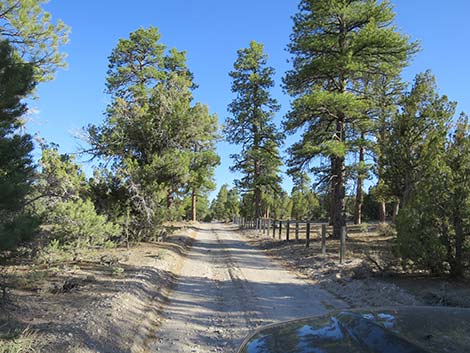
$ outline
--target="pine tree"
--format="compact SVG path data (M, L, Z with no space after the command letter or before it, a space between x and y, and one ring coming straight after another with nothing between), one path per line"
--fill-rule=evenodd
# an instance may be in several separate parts
M397 249L402 258L412 260L416 269L427 270L436 275L448 274L455 276L463 276L468 266L465 256L469 249L470 219L470 128L467 115L463 114L458 120L456 126L449 129L449 125L437 124L431 128L430 141L433 145L424 147L430 151L425 152L426 158L421 161L426 162L426 168L420 170L422 174L411 190L407 201L397 217ZM442 129L440 134L436 134L438 129Z
M400 111L393 116L388 127L381 159L381 164L383 168L383 178L393 196L400 200L401 207L405 206L418 183L428 174L428 169L432 167L433 161L439 150L443 148L451 120L455 113L456 103L450 101L446 95L439 95L435 79L431 72L427 71L416 76L413 86L410 91L403 96L400 103Z
M228 215L227 212L226 207L228 199L228 186L227 184L223 184L220 189L218 193L214 199L211 204L211 211L214 219L221 221L225 221L228 219L230 219L231 215Z
M31 65L22 63L14 51L13 47L6 41L0 41L0 48L0 249L13 248L21 241L31 238L38 225L38 221L28 214L26 207L34 178L35 172L31 154L33 149L32 139L30 135L19 133L18 129L22 127L25 122L21 119L27 110L27 106L22 100L29 95L36 85L33 76L34 69Z
M282 163L279 153L279 147L283 139L282 135L278 130L272 120L275 112L279 111L279 105L270 95L269 90L274 84L272 77L275 69L267 66L267 56L263 51L263 45L252 40L249 47L238 50L238 57L234 65L234 69L230 74L232 81L232 92L236 94L236 97L229 106L228 110L232 116L227 118L224 130L227 141L241 146L241 153L232 155L234 163L231 169L242 173L243 177L236 182L237 187L243 192L253 192L254 197L253 202L254 213L252 217L258 218L262 217L262 207L263 193L272 192L279 189L280 180L279 169Z
M213 168L218 162L214 152L213 141L216 129L216 118L209 114L207 108L201 105L192 105L192 91L195 87L193 76L187 67L185 53L175 49L167 50L166 46L160 43L160 34L155 27L133 31L127 39L121 39L109 58L109 67L107 81L107 91L111 96L111 102L108 106L106 120L102 126L89 126L87 130L92 148L89 152L111 163L113 172L129 192L129 196L123 208L128 209L132 219L131 229L135 230L135 237L140 238L153 235L158 225L164 220L179 217L181 208L175 203L177 198L183 199L191 189L210 185L210 179Z
M319 157L328 160L325 180L330 180L331 185L332 205L331 213L334 229L333 236L338 237L345 222L344 215L345 209L346 157L358 136L358 131L369 129L370 123L365 114L371 106L360 88L362 79L395 72L406 64L410 56L416 49L416 44L410 44L407 37L399 33L391 24L395 16L389 1L365 0L301 0L299 7L299 11L294 17L294 25L289 49L293 57L293 69L287 73L284 81L287 92L294 97L292 107L285 120L285 128L290 134L302 130L301 141L295 144L289 149L290 155L289 166L293 171L308 168L311 162Z
M34 71L34 81L45 81L53 79L55 71L59 68L65 66L65 54L60 51L60 46L66 44L68 40L69 28L61 21L52 22L51 14L44 10L43 7L47 0L0 0L0 37L4 40L8 40L14 48L16 53L20 56L22 61L30 64Z
M191 207L192 211L191 220L197 221L197 200L199 195L204 195L215 188L215 184L213 180L215 167L220 163L220 158L217 154L215 148L215 142L217 137L217 116L209 114L208 107L197 103L191 110L192 122L192 136L188 139L190 143L190 151L192 152L190 166L190 178L188 184L191 194Z
M370 151L373 154L374 164L373 172L377 178L377 184L374 188L374 196L379 203L378 220L382 223L386 221L386 204L392 202L398 202L393 196L388 185L384 182L383 154L385 153L387 133L390 127L394 115L399 108L399 99L403 96L405 85L399 76L394 76L389 77L385 76L381 76L370 83L368 87L369 91L369 95L374 104L371 115L375 121L373 131L375 143L372 144Z

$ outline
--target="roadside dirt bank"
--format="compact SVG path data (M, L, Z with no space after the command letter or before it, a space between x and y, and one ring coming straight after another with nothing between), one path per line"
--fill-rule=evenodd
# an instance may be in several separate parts
M195 233L194 228L184 228L169 236L165 242L141 244L129 249L119 249L99 250L85 260L79 260L46 266L17 265L2 269L9 285L7 298L0 310L0 338L26 331L26 337L33 339L32 349L25 351L86 353L103 352L148 352L149 339L158 325L161 309L167 302L187 252L191 246ZM21 334L17 344L22 343Z

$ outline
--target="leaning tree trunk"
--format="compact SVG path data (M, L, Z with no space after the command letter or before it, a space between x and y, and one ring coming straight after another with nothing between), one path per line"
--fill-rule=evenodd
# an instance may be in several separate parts
M194 190L193 188L191 197L192 199L192 207L191 211L192 215L192 221L197 221L197 210L196 212L197 206L197 197L195 189Z

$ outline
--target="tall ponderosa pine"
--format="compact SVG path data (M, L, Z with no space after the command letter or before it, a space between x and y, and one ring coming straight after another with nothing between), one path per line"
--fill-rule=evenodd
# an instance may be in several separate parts
M267 56L263 51L263 45L252 40L249 47L238 50L238 57L234 65L234 69L230 74L232 80L232 92L237 95L227 109L233 115L227 119L224 131L227 141L234 144L240 145L242 149L240 153L231 156L235 162L231 169L240 172L244 176L236 182L241 191L254 193L254 213L252 217L258 218L262 216L262 205L263 193L279 189L280 180L279 169L282 163L279 154L279 147L282 142L283 137L272 121L275 112L279 110L279 105L270 95L269 90L274 84L272 77L275 69L267 66Z
M285 127L288 132L303 131L301 141L291 147L289 165L292 171L305 168L318 156L329 160L328 179L331 183L332 203L331 215L334 227L334 236L339 237L341 228L345 223L344 215L345 205L345 171L346 157L358 135L358 131L368 128L369 122L365 114L370 104L359 89L361 80L366 76L395 74L397 69L405 65L410 55L416 48L415 44L410 44L408 38L398 32L391 24L395 16L389 1L363 0L301 0L299 7L299 11L294 17L294 25L289 49L293 56L293 69L287 73L284 81L286 89L295 99L285 121Z

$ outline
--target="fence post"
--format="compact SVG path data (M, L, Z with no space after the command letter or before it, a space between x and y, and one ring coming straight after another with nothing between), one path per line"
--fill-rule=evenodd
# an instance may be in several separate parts
M281 240L282 228L282 220L280 220L279 223L279 240Z
M322 224L321 244L321 250L323 255L327 254L326 253L326 224Z
M308 248L310 243L310 222L307 222L306 227L306 245L305 243L306 248Z
M273 239L275 239L276 227L276 220L273 220Z
M295 238L298 243L299 237L299 223L300 222L296 221L295 226Z
M346 226L342 226L341 230L340 245L340 264L342 264L345 256L346 246Z
M290 236L290 220L288 220L286 224L286 241L289 241L290 239L289 240Z

